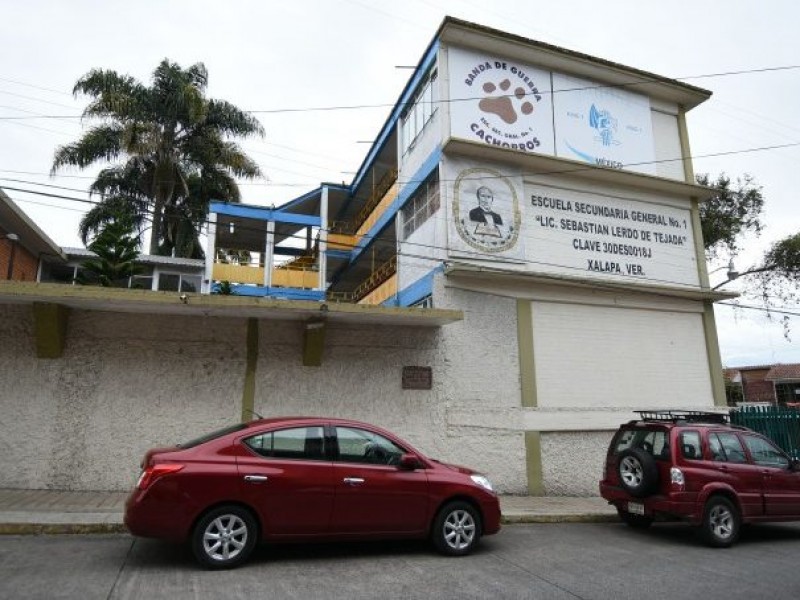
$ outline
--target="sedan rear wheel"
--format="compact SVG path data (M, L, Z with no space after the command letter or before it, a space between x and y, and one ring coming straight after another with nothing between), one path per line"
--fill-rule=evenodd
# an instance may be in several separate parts
M257 529L255 521L249 511L237 506L224 506L213 510L205 515L195 526L192 539L192 550L199 563L206 567L214 569L222 569L235 567L247 560L256 544Z
M476 509L466 502L457 501L445 505L439 512L435 520L432 532L432 542L441 553L454 556L465 555L471 552L478 543L481 533L480 517Z

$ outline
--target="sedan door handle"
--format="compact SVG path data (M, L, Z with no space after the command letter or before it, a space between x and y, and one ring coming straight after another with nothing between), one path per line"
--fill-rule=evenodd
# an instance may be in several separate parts
M268 476L258 475L245 475L244 478L245 481L255 483L259 483L264 482L268 480Z
M362 478L354 477L347 477L343 479L344 483L351 486L355 486L363 484L366 481Z

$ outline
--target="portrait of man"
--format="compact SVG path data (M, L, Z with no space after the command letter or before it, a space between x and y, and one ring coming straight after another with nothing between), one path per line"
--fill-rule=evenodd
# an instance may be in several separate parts
M509 176L493 169L473 166L466 162L457 172L453 189L452 212L452 225L458 238L470 249L500 257L517 258L523 256L524 250L518 242L521 222L521 215L518 202L522 189L522 181L520 175Z
M477 235L488 235L498 237L502 236L499 226L503 226L503 221L501 215L492 210L492 206L494 198L491 189L485 186L482 186L477 189L476 193L478 205L469 211L469 220L477 224L474 233Z

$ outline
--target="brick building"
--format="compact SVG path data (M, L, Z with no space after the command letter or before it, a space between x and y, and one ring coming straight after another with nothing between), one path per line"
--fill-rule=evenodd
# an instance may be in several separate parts
M63 260L64 256L59 247L24 214L4 191L0 188L0 280L28 281L33 282L37 281L41 266L46 262Z

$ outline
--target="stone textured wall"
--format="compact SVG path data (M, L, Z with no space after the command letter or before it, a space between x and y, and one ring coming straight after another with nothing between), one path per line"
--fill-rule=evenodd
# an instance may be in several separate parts
M63 357L47 360L36 358L31 306L0 305L0 427L4 465L0 472L0 487L29 488L123 490L133 486L144 451L154 446L174 444L238 420L245 361L245 321L236 320L174 317L75 311L71 312Z
M0 430L6 466L0 471L0 487L123 490L133 485L143 453L151 447L176 443L239 420L246 361L246 320L71 311L63 358L48 360L36 358L31 306L0 305ZM511 427L485 427L481 415L487 410L513 410L519 403L515 300L442 288L438 281L439 304L463 308L466 320L439 329L329 324L321 367L302 366L302 323L260 320L255 410L265 416L306 414L355 418L387 427L434 458L475 467L486 472L504 492L525 492L524 433ZM402 390L402 366L432 367L432 390Z
M505 493L527 493L527 483L524 432L521 427L521 409L516 299L512 298L445 287L444 277L438 276L435 281L434 304L435 308L458 308L464 311L464 320L443 328L441 345L447 378L441 402L445 420L441 442L444 446L442 454L447 459L481 469L491 478L496 488ZM499 418L487 420L487 413Z
M541 433L541 449L545 495L560 496L580 496L597 495L607 449L613 435L613 431L582 431L576 432Z
M0 487L123 490L132 487L145 449L180 442L239 420L246 361L246 320L71 311L63 358L48 360L36 358L32 307L0 304L0 444L5 460L0 473ZM353 418L387 427L431 457L483 470L502 493L527 493L524 411L521 407L515 298L445 287L442 275L433 282L435 307L463 309L464 320L439 328L425 328L329 324L320 368L302 366L303 323L260 320L255 410L263 415L314 415ZM545 490L550 494L595 495L610 432L566 432L541 434ZM432 390L402 390L403 366L432 367Z

